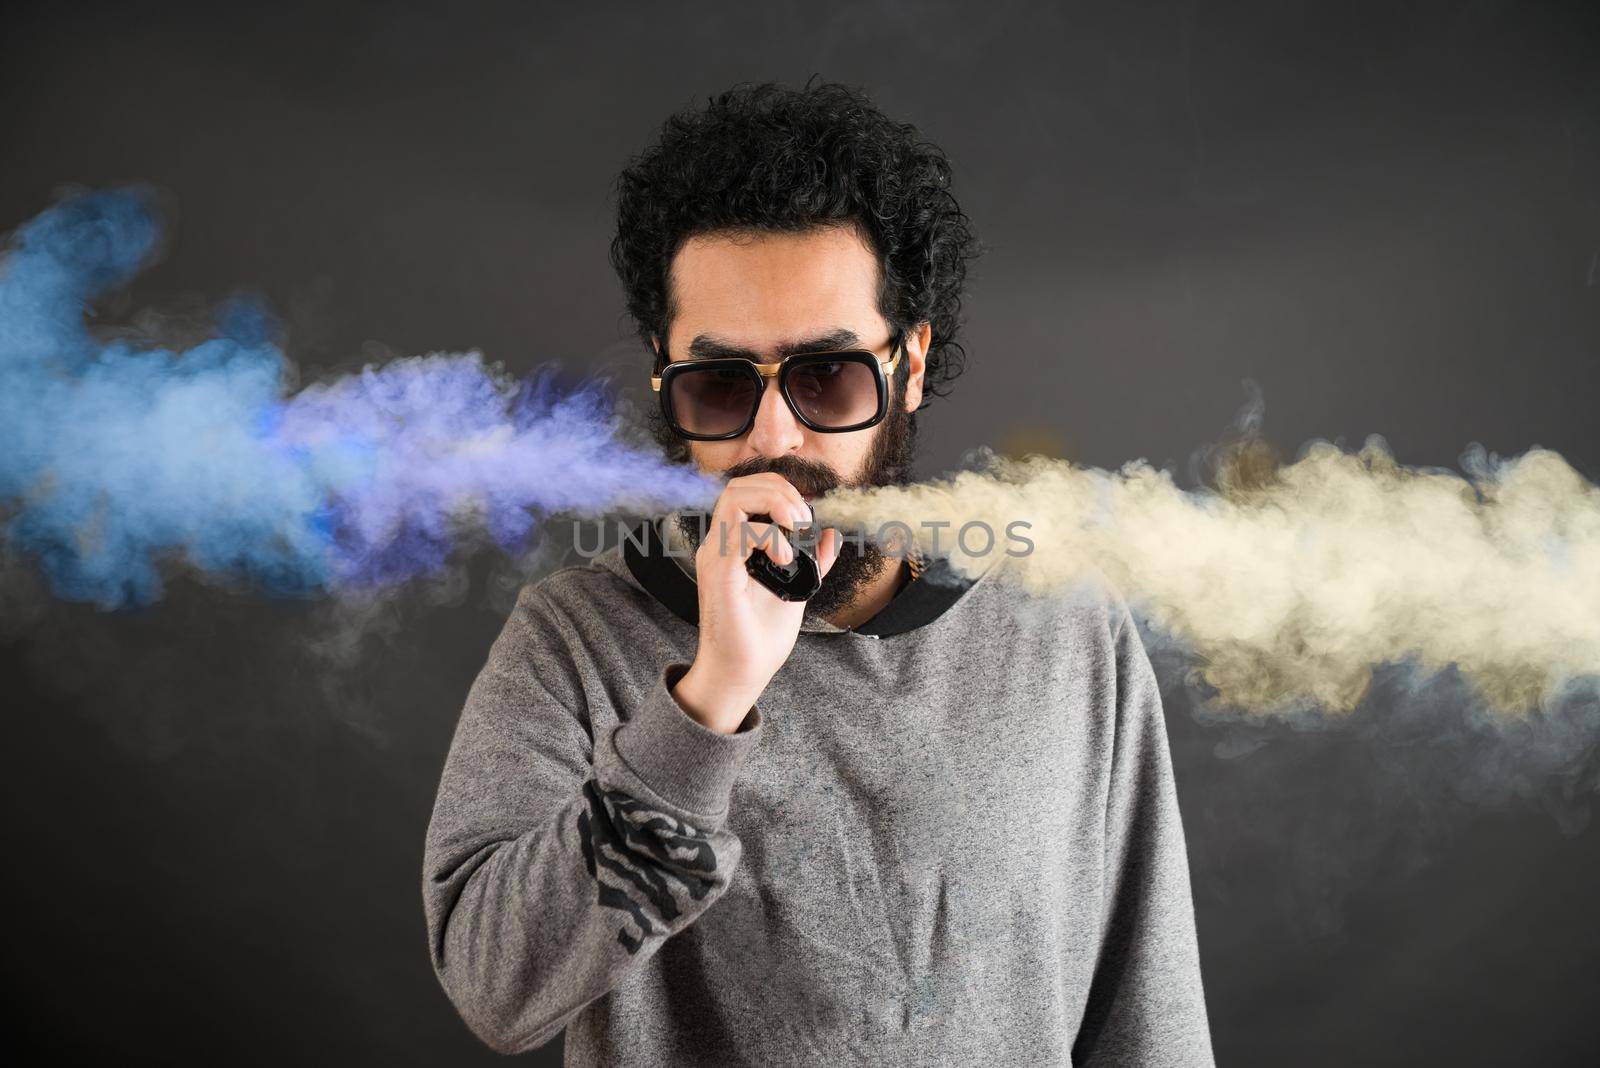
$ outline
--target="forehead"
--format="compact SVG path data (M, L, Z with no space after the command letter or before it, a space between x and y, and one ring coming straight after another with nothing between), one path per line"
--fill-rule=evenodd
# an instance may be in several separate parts
M875 254L854 228L833 227L800 233L713 234L690 237L674 258L670 275L675 311L668 340L675 350L700 332L712 333L733 342L759 346L780 338L799 337L844 326L869 335L883 322L877 310L878 268Z

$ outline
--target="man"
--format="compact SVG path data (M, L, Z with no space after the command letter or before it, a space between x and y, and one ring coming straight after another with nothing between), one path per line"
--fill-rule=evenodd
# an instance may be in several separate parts
M669 451L727 479L707 526L684 514L641 527L640 537L526 587L469 694L445 768L425 848L424 897L434 969L467 1024L496 1051L528 1051L565 1031L568 1065L1212 1065L1184 846L1156 680L1123 601L1104 585L1047 602L1026 596L999 565L966 582L825 531L816 546L824 586L809 602L783 601L749 575L745 560L757 551L787 563L788 542L742 536L806 523L811 499L836 486L906 482L918 407L957 373L959 293L974 244L939 150L844 86L742 87L667 122L660 141L622 174L614 258L664 402L656 425Z

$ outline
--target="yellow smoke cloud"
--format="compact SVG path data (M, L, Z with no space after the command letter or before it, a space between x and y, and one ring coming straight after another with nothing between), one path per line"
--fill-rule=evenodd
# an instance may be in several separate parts
M1192 650L1218 702L1252 713L1283 712L1310 702L1333 714L1357 707L1380 664L1410 660L1429 675L1454 664L1490 707L1508 717L1547 705L1570 679L1600 675L1600 491L1554 452L1538 448L1506 461L1469 451L1470 478L1449 470L1401 466L1376 435L1358 453L1317 442L1286 465L1263 440L1249 437L1219 452L1212 487L1188 491L1141 459L1112 473L1037 454L1014 459L980 452L977 467L935 482L900 487L837 490L815 503L819 523L875 532L894 520L909 525L920 548L947 557L956 571L972 576L999 562L1032 590L1050 594L1099 571L1143 617ZM1020 520L1035 548L1024 556L1005 531ZM997 535L994 549L986 551L982 526L971 528L965 549L955 536L966 523L981 523Z

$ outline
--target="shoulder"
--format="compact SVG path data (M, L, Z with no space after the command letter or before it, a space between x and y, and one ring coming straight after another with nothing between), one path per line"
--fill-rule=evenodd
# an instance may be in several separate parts
M655 633L681 637L680 630L687 626L640 584L623 561L620 548L613 548L590 558L562 566L521 587L512 616L533 641L564 646L576 656L581 648L591 655L603 650L617 651L633 646Z
M607 614L639 603L649 597L628 572L618 549L612 549L582 561L562 566L524 585L518 594L517 611L531 614L572 618Z
M1100 646L1111 648L1122 636L1122 629L1132 625L1128 603L1121 588L1099 567L1089 562L1049 561L1026 556L999 559L985 571L975 590L982 589L991 611L999 612L1016 628L1049 636L1053 641L1079 648Z
M624 640L615 633L619 627L626 631L637 610L628 603L637 590L595 558L557 568L523 584L492 648L477 685L522 695L533 682L568 704L580 700L583 689L581 678L596 650L615 648Z

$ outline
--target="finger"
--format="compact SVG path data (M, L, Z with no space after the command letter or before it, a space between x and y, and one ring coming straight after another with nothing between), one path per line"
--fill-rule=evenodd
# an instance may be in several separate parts
M795 550L781 528L775 524L752 520L744 520L737 531L730 532L725 552L720 546L713 547L719 556L726 556L731 564L745 561L756 552L763 552L779 564L786 565L793 560Z
M744 514L731 516L732 520L758 514L769 515L772 521L790 530L811 520L812 510L798 489L782 477L772 473L764 473L730 480L719 502L719 506L724 503Z
M836 529L830 527L824 530L819 540L816 557L819 571L819 576L825 578L838 558L842 545L842 537Z
M743 520L761 515L763 522L772 521L788 527L793 521L794 503L781 489L772 485L735 485L731 483L720 497L714 510L715 517L733 527Z
M730 518L717 528L719 532L724 532L718 541L729 546L738 545L740 549L751 547L768 535L763 532L770 526L774 531L773 537L787 544L807 542L808 536L806 529L794 530L786 523L777 521L769 513L762 511L741 514L736 518ZM810 534L808 539L815 541L815 534Z
M790 540L776 524L764 524L756 533L756 544L752 547L764 552L777 563L785 566L793 562L796 554L796 549Z
M798 547L809 554L815 559L819 559L823 539L828 529L817 522L813 514L808 521L799 527L791 536L790 540Z
M748 477L761 483L775 488L786 495L794 503L804 508L808 507L804 497L793 483L783 476L773 472L766 472Z

